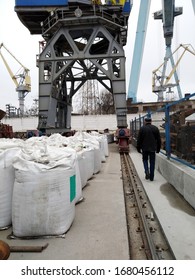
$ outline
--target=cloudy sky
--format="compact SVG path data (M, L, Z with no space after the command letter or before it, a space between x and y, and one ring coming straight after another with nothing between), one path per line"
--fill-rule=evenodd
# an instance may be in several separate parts
M15 0L0 0L0 43L4 43L5 45L23 65L30 69L32 84L32 91L26 97L25 104L28 109L32 104L34 99L38 97L38 69L36 66L36 55L39 51L39 42L42 38L37 35L31 35L29 31L23 25L18 18L14 10ZM158 67L163 61L165 53L165 44L163 36L162 21L153 19L153 13L161 9L161 0L152 0L151 5L143 58L137 95L137 99L144 102L157 100L157 96L151 91L152 81L152 71ZM171 50L175 50L179 44L191 44L195 49L195 34L194 30L195 24L195 17L191 0L175 0L177 6L183 6L183 15L176 17L174 27L174 38ZM8 104L18 107L18 98L15 86L4 65L2 59L0 59L0 71L1 75L0 92L0 109L5 110L5 105ZM127 44L125 48L126 60L126 74L127 92L128 90L132 58L136 31L140 0L134 0L131 14L129 19ZM191 93L195 92L194 76L195 58L192 54L186 53L179 66L178 71L182 93L190 92ZM2 52L6 58L14 74L18 71L19 66L3 49Z

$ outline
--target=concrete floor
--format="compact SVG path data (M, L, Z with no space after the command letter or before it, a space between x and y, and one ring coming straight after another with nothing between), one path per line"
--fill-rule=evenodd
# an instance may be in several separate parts
M156 169L154 181L145 180L145 176L142 163L142 156L138 153L134 147L131 147L131 151L130 154L143 185L148 196L153 206L155 212L167 237L168 240L171 245L172 249L177 260L195 260L195 211L183 198L175 189L173 186L168 183L160 173Z

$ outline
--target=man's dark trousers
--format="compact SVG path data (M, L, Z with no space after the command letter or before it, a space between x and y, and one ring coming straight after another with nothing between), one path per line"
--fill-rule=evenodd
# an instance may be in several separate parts
M150 175L150 180L153 180L154 179L154 175L155 161L155 152L143 151L142 152L142 157L144 168L146 174L149 173ZM148 166L148 161L151 164L149 165Z

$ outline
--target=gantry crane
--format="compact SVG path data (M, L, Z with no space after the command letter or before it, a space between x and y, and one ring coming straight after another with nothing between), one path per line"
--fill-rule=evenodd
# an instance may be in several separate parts
M132 0L107 1L104 5L101 1L81 0L46 0L34 1L16 0L15 10L22 23L30 30L31 34L41 34L44 40L40 46L40 53L37 59L37 64L39 68L39 122L38 129L45 133L62 132L71 131L71 125L72 98L79 89L89 80L96 80L104 86L107 90L113 94L117 121L119 145L128 150L129 133L127 121L125 70L125 55L123 47L126 45L127 37L128 20L131 10L132 4Z
M8 71L10 76L14 83L16 87L16 92L18 92L19 108L20 114L21 116L24 115L24 101L27 94L31 91L31 87L30 70L23 65L8 49L2 42L0 45L0 46L0 55ZM18 74L13 74L13 73L6 60L1 50L3 47L21 67L17 73Z

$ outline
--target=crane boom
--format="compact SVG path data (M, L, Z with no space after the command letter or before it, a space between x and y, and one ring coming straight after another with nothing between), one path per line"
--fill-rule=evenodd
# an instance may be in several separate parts
M23 68L27 71L29 71L29 69L27 68L14 56L3 43L1 43L0 48L0 50L3 46L5 50L6 48L6 50L18 63L19 64L20 64L22 68Z
M0 55L9 73L12 79L16 86L17 87L19 85L17 80L11 69L8 64L1 51L0 50Z

